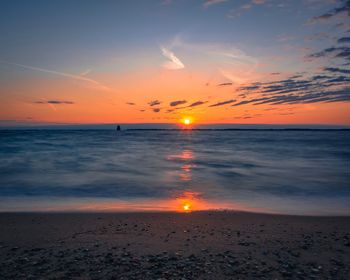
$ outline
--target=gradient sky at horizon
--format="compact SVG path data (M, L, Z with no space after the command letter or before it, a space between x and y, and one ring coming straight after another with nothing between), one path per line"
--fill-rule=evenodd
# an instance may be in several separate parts
M350 124L350 0L213 0L83 1L23 1L15 0L0 2L0 124L19 123L176 123L185 117L191 117L195 123L239 123L300 124Z

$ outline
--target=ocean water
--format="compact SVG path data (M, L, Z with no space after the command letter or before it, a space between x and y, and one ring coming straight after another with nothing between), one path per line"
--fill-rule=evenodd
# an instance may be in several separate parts
M305 215L350 215L350 131L314 130L230 130L226 131L156 130L151 131L133 130L117 132L113 130L0 130L0 211L146 211L181 210L184 204L189 204L192 210L215 209L224 209Z

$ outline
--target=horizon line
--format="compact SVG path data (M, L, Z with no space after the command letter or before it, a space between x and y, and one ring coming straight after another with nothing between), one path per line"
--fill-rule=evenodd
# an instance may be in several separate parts
M68 123L62 122L44 122L36 121L38 122L23 120L8 120L0 120L0 126L5 123L9 124L18 125L16 124L25 125L73 125L130 125L183 125L179 122L120 122L92 123L94 122L88 123L72 123L66 122ZM195 126L204 125L248 125L246 126L253 125L277 125L275 126L284 125L299 125L301 126L306 125L310 125L339 126L350 126L350 124L335 123L329 124L331 123L235 123L231 122L231 123L227 122L207 123L205 122L201 123L197 122L191 125Z
M325 129L329 128L338 129L350 129L350 124L312 124L307 123L303 124L276 124L260 123L253 124L231 123L199 123L187 128L178 123L25 123L27 122L19 123L14 122L2 123L0 122L0 130L9 129L14 129L18 128L23 129L31 129L68 128L84 128L88 129L89 127L114 129L118 126L123 126L130 127L123 130L196 130L237 130L244 129L242 130L253 129L253 130L260 129L313 129L312 126L316 129ZM163 126L157 128L151 126ZM144 128L138 127L136 126L144 126Z

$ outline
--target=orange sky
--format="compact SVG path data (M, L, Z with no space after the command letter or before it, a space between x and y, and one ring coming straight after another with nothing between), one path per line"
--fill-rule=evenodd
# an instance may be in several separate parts
M256 123L277 124L350 124L350 103L339 102L325 103L269 105L256 105L248 104L234 107L230 104L214 107L209 107L210 105L227 100L233 100L240 101L238 87L243 86L237 82L226 86L217 86L223 82L230 82L224 77L192 72L186 70L178 71L155 69L120 75L110 74L99 74L96 78L106 89L87 82L63 77L49 76L45 79L29 79L18 82L9 83L1 89L0 119L34 122L77 123L177 123L184 117L191 117L194 123L233 123L252 124ZM35 102L45 102L49 100L68 100L74 104L39 104ZM170 106L171 101L185 101L184 105ZM159 100L161 104L151 107L148 103L153 100ZM204 103L194 107L181 108L199 101ZM253 81L255 77L250 75L249 79ZM154 113L155 108L161 109ZM132 106L126 103L135 103ZM176 109L171 112L167 110Z

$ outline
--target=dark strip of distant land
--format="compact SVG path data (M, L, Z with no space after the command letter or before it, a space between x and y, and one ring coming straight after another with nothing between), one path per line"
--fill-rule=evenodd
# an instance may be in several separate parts
M211 128L205 129L162 129L158 128L158 129L154 128L144 129L140 128L136 128L134 129L125 129L125 131L350 131L350 128L318 128L320 129L312 128L233 128L213 129L209 129Z

